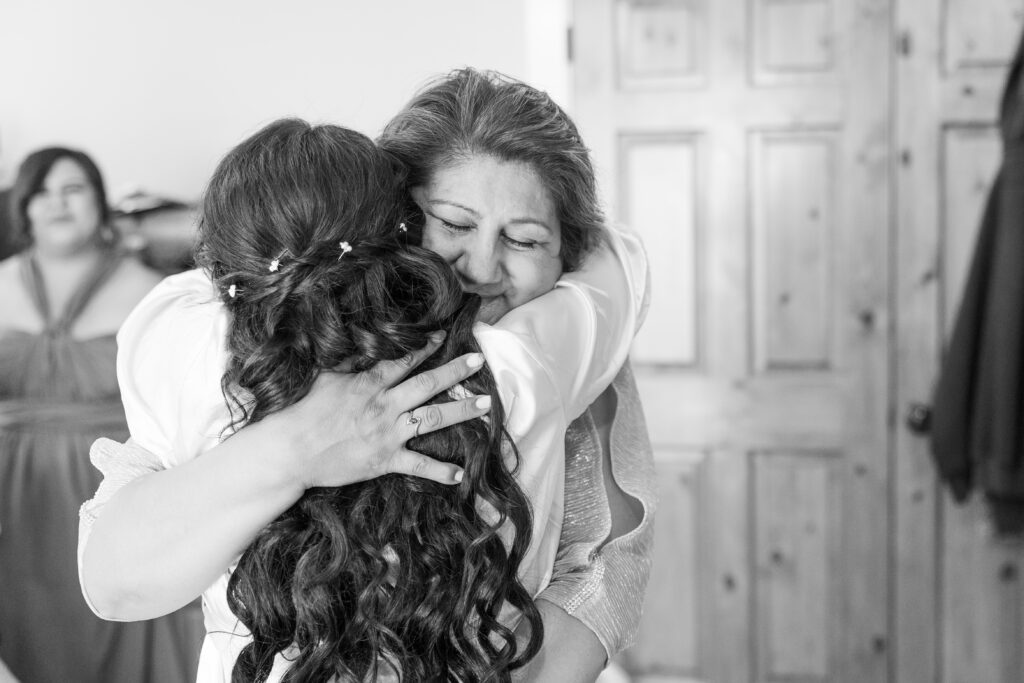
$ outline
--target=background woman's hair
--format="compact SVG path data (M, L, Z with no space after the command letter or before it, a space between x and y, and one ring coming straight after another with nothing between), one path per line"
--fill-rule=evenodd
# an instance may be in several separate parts
M436 170L474 155L489 155L505 161L529 164L538 174L554 200L561 225L561 255L564 272L575 270L600 238L604 217L599 203L594 170L588 150L582 142L574 122L545 92L496 72L465 68L450 73L427 85L388 123L377 142L408 169L410 187L426 184Z
M35 194L41 190L46 177L56 162L62 159L70 159L81 167L95 194L100 212L100 226L108 224L110 215L105 186L101 172L89 155L81 151L63 147L46 147L38 150L28 155L21 164L11 191L8 210L14 236L23 246L31 243L31 226L27 211L28 203Z
M346 487L313 489L262 531L243 554L229 582L228 604L254 637L235 663L233 681L266 680L277 653L287 651L291 667L284 680L365 680L380 668L394 667L406 681L501 681L538 651L543 633L540 616L516 574L530 542L532 523L528 500L512 475L518 458L504 431L502 409L492 376L485 369L463 384L471 393L492 395L493 407L488 419L470 421L415 439L410 446L437 458L462 464L464 480L457 488L410 476L390 475ZM287 120L272 124L233 150L217 168L205 197L201 221L199 260L211 273L233 315L227 344L231 355L222 384L241 422L252 422L302 399L319 373L349 359L357 371L423 346L432 330L450 330L442 349L423 366L423 370L477 348L471 328L480 299L463 294L451 269L437 254L408 244L399 224L413 220L403 191L405 180L367 137L343 128ZM534 634L525 648L517 647L514 635L497 617L508 606L522 612ZM351 251L342 252L339 241L348 241ZM235 298L225 293L235 284Z

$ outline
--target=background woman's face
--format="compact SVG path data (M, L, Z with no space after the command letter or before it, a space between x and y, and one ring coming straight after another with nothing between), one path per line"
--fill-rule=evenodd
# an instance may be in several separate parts
M36 247L42 251L57 254L67 254L76 252L96 238L101 218L99 199L85 172L78 163L71 159L64 158L56 161L47 173L39 190L31 196L27 205L27 213Z
M561 274L561 227L553 199L536 172L527 164L503 161L490 156L475 156L438 169L426 185L412 189L412 196L426 215L422 244L441 255L454 269L464 290L478 294L484 299L478 319L492 324L510 310L551 290Z

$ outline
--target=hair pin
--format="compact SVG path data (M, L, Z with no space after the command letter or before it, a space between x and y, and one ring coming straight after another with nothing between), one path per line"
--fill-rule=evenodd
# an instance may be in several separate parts
M352 246L346 241L340 241L339 246L341 253L338 258L339 260L346 254L353 250Z
M232 283L228 288L228 294L231 299L235 298L237 293L240 291L236 284Z
M275 273L278 272L281 264L281 260L288 254L290 253L288 249L284 249L278 256L271 261L268 268L269 272Z
M408 229L405 222L401 222L399 227L399 231L403 233L407 233Z

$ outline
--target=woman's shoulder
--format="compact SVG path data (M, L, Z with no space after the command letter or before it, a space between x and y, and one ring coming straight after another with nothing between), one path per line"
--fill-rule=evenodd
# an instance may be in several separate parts
M6 292L11 290L10 288L16 286L21 288L21 256L18 254L13 254L0 261L0 286Z
M33 332L37 332L42 327L42 323L22 279L21 257L16 254L0 261L0 292L4 292L0 299L0 331L12 329Z

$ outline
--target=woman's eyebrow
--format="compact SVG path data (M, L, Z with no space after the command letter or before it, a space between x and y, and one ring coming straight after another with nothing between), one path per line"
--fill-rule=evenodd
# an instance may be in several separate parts
M540 219L527 217L520 218L511 219L508 223L512 225L532 224L542 228L550 233L554 234L553 229Z
M480 216L479 212L469 207L447 199L428 199L427 204L432 206L437 205L446 205L455 207L465 211L470 214L475 218L479 218Z
M86 181L84 178L80 179L78 178L70 177L59 181L55 181L52 186L54 188L61 188L65 187L82 185L86 185Z

